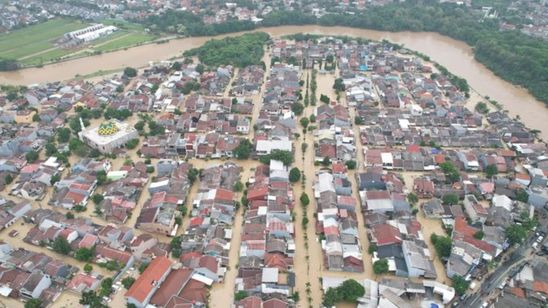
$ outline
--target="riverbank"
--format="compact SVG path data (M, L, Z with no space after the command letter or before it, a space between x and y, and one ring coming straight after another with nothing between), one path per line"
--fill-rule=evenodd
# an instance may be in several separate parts
M548 140L548 125L544 119L548 114L548 110L543 103L537 100L524 89L501 79L474 58L472 48L465 43L436 33L428 32L392 32L367 30L345 27L299 26L280 26L282 27L262 28L253 31L264 31L274 37L298 33L309 33L329 36L342 35L357 37L362 37L374 40L387 40L428 56L434 61L444 66L454 74L467 80L469 85L482 96L488 96L492 99L497 101L514 117L518 115L529 128L541 130L539 137ZM32 68L9 72L0 72L0 84L25 85L45 82L60 81L72 79L77 75L82 76L93 74L100 70L112 72L128 66L135 67L141 67L148 66L150 62L157 62L167 59L180 57L184 51L200 46L210 39L238 35L244 32L240 32L212 37L197 37L174 39L164 44L155 44L143 45L127 49L49 65L41 68Z

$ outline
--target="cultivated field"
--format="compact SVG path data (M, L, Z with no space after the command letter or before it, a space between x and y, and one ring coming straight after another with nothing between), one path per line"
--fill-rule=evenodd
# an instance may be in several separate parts
M145 33L144 29L139 25L125 22L121 22L109 20L104 22L106 24L113 24L119 27L120 30L106 37L101 38L79 48L67 49L58 48L54 43L66 33L89 26L91 24L71 19L62 18L58 18L39 24L19 29L7 34L0 35L0 58L11 59L16 60L25 66L35 66L70 58L91 55L97 53L110 51L129 47L145 43L154 40L155 36Z

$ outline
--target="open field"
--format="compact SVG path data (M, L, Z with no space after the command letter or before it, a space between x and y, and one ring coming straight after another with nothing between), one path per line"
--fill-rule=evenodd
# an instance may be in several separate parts
M65 59L90 55L99 52L107 52L142 44L154 40L155 36L145 33L144 28L140 25L118 20L106 20L103 24L113 25L118 26L120 30L111 35L94 41L87 45L74 49L62 49L55 47L55 42L65 33L89 26L91 24L70 19L62 18L50 20L41 24L31 26L20 29L7 34L0 35L0 58L13 59L17 60L24 66L36 66Z
M89 24L69 19L55 19L40 24L34 25L17 30L7 34L0 35L0 58L18 59L55 47L54 42L65 33L79 29L88 26Z

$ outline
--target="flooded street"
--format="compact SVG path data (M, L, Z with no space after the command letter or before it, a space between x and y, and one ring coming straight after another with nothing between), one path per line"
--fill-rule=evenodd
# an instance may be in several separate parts
M237 277L238 271L239 255L241 243L241 237L243 221L243 207L241 207L235 214L235 219L232 228L232 239L230 243L229 260L229 268L225 275L224 281L221 283L217 283L211 288L210 295L210 302L211 307L218 307L220 308L227 307L227 303L234 303L235 284L235 280ZM255 166L249 166L249 164L242 164L246 166L237 163L244 168L240 176L242 183L246 183L253 174L254 174ZM236 200L240 199L242 195L242 192L236 194Z

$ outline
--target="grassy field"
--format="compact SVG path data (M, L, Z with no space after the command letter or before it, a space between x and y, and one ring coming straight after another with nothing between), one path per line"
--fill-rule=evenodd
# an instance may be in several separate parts
M0 58L19 59L48 49L55 48L54 42L61 37L64 33L76 30L88 26L88 24L69 19L54 19L43 23L19 29L7 34L0 35Z
M88 45L83 46L79 49L61 49L56 47L55 43L64 33L83 28L91 24L85 23L71 19L59 18L44 23L23 28L7 34L0 35L0 58L13 59L18 60L23 66L35 66L57 61L64 59L89 55L100 52L107 52L142 44L153 40L157 38L156 36L146 33L141 25L117 20L107 20L103 21L104 24L117 26L120 30L107 37L101 38L92 42Z

